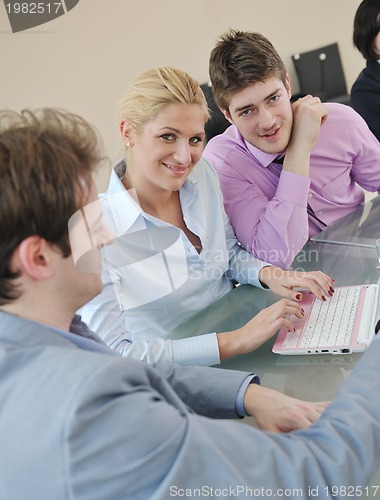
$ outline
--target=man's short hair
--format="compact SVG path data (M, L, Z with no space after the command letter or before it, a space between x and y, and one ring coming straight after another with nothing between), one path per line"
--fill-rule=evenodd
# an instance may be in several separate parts
M78 116L61 110L49 109L42 109L35 112L25 110L20 113L6 110L0 111L0 305L13 301L19 296L14 281L20 274L11 268L11 259L14 252L21 242L29 236L36 235L57 246L65 258L71 254L68 233L68 219L80 206L81 201L87 194L92 178L93 171L100 161L99 140L97 133L85 120Z
M231 30L222 36L210 54L209 71L214 98L217 105L224 110L228 110L231 98L234 94L255 83L261 83L272 77L278 78L285 84L287 72L283 62L271 42L259 33Z

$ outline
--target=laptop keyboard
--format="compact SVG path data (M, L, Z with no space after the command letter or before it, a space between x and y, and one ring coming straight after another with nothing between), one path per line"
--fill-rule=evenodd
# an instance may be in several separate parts
M328 347L340 346L349 344L355 319L357 307L359 302L359 297L361 290L361 285L356 287L349 287L337 288L333 296L325 301L315 300L305 329L303 338L300 345L301 348L330 346Z

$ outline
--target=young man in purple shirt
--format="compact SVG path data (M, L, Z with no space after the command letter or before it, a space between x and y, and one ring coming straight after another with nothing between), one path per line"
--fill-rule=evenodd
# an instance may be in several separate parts
M211 53L209 70L215 101L232 125L222 134L211 139L205 148L204 156L216 169L219 175L226 210L238 238L243 246L256 257L286 269L310 237L353 210L365 201L363 189L377 192L380 188L380 145L362 118L350 106L334 103L321 103L319 98L308 95L291 104L291 90L289 76L281 59L271 43L262 34L232 30L221 38Z

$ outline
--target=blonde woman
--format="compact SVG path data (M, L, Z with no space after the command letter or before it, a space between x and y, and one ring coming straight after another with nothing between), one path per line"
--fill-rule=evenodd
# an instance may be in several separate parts
M164 67L146 71L132 84L120 106L120 129L125 146L125 157L113 168L107 193L101 196L105 213L115 233L115 244L104 249L104 291L80 312L85 322L110 346L124 355L151 362L177 362L183 364L213 365L228 357L254 350L271 337L283 325L293 329L286 315L303 316L303 310L297 302L302 298L301 293L293 290L294 286L308 288L322 300L333 293L332 280L321 272L299 274L274 267L251 256L238 243L225 213L217 176L208 163L201 158L205 134L204 127L209 115L206 101L198 83L186 73L172 68ZM263 310L243 327L232 332L210 333L180 340L165 339L171 330L230 291L236 282L267 288L286 298Z

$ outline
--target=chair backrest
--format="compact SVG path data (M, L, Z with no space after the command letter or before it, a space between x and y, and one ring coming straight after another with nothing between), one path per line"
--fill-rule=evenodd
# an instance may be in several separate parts
M299 81L301 94L310 94L318 96L325 101L335 101L344 102L349 101L349 96L347 93L347 87L337 42L329 45L303 53L292 54L292 58Z
M206 123L205 128L206 138L206 142L216 135L223 133L227 127L231 125L228 121L215 103L212 91L211 83L203 83L201 87L205 95L209 108L211 112L211 116L210 120Z

